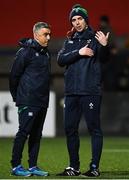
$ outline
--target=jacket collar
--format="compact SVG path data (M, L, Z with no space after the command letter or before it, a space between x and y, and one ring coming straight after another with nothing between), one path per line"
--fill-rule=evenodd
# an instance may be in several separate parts
M81 32L75 32L72 38L73 39L88 39L93 37L94 36L94 32L91 27L87 26L89 27L85 30Z
M39 52L45 52L46 54L47 50L48 52L47 47L43 47L34 39L29 38L25 38L21 40L20 39L19 45L22 47L29 47L35 49Z

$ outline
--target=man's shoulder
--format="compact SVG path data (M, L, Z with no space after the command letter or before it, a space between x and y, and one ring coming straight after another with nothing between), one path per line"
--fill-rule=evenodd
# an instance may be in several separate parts
M24 56L22 57L30 56L32 53L33 49L29 47L22 47L19 49L18 50L16 53L16 56Z

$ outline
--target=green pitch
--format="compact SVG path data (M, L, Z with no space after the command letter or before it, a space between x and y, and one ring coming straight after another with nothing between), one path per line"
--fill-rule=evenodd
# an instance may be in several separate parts
M104 138L104 145L100 166L101 175L98 179L129 179L129 138L121 137L106 138L108 137ZM65 140L65 138L44 138L41 142L41 146L38 163L39 166L50 173L50 176L46 177L35 177L25 178L28 179L61 179L61 177L57 177L56 174L60 172L66 167L68 166L68 158ZM0 179L23 179L20 177L11 176L10 173L11 168L10 165L11 151L12 147L13 139L0 138ZM90 140L89 138L81 137L80 152L81 172L83 172L87 170L88 169L88 165L90 161L91 156L90 151ZM23 155L23 166L27 168L27 159L28 161L27 154L27 146L25 146L25 149ZM63 177L63 179L82 179L82 177L73 177L71 178Z

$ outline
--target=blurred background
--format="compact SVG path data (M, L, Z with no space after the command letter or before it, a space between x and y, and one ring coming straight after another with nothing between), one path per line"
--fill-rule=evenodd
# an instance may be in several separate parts
M53 137L54 136L64 136L63 123L63 107L64 85L63 75L64 69L59 67L57 64L57 54L63 44L67 32L71 27L69 21L69 13L73 4L80 4L87 9L89 16L89 21L94 30L101 30L105 33L110 31L110 37L109 41L110 49L110 57L108 62L102 66L103 82L103 97L101 117L102 119L102 127L105 135L124 136L129 136L129 0L86 0L35 0L24 0L20 1L16 0L1 0L0 3L0 66L0 136L14 136L17 129L17 114L9 92L8 77L9 79L9 72L13 62L15 54L18 49L18 42L21 38L28 37L33 37L32 30L34 24L39 21L44 21L49 23L52 28L52 32L51 41L49 45L49 49L51 53L51 66L52 70L51 75L51 98L45 126L44 135ZM87 129L83 117L80 126L80 134L83 135L87 134Z

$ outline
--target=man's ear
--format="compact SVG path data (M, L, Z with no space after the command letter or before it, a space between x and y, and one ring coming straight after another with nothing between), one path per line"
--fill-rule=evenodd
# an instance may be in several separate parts
M37 41L38 37L38 36L36 32L33 34L35 40L36 39Z

